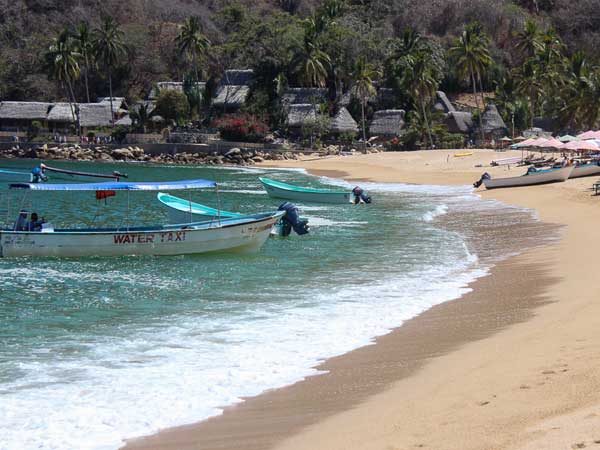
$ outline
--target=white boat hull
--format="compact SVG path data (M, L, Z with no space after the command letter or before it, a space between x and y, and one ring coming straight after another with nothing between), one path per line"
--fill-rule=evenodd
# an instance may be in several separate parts
M220 225L217 221L150 229L133 229L129 231L76 231L72 230L48 232L28 232L0 231L0 257L78 257L101 256L152 255L180 255L227 251L240 252L248 252L257 251L267 239L273 227L284 213L277 213L222 220Z
M322 203L335 204L341 204L350 203L352 194L343 192L321 193L302 192L282 189L266 184L262 184L270 197L275 198L300 202Z
M600 165L596 164L585 164L580 166L576 166L573 170L569 178L571 179L584 177L591 176L595 176L600 175Z
M489 189L515 187L527 186L551 183L556 182L563 182L567 180L573 171L573 167L566 167L560 169L550 170L539 173L533 173L526 175L516 177L492 179L484 180L483 182L486 188Z

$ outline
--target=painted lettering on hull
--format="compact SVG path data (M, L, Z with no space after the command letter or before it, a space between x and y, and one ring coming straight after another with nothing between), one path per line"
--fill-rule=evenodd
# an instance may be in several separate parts
M186 240L186 231L174 231L172 232L148 233L131 233L115 235L113 237L113 242L118 245L137 244L153 244L156 242L164 243L173 242L182 242Z

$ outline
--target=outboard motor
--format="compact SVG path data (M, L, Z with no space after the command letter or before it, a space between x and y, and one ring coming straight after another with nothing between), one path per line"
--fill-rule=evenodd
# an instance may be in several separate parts
M308 220L299 218L298 208L293 204L289 202L284 202L278 207L278 211L285 211L286 214L282 217L281 222L282 227L281 232L281 236L289 236L292 229L299 235L303 235L309 233Z
M30 182L33 183L45 182L49 179L45 175L40 167L36 167L31 170L30 178Z
M484 180L488 180L492 178L490 174L486 172L485 172L478 181L474 182L473 185L475 188L479 188L482 185Z
M361 188L357 186L352 190L352 192L354 196L354 204L358 204L362 201L366 204L370 204L372 201L371 197Z

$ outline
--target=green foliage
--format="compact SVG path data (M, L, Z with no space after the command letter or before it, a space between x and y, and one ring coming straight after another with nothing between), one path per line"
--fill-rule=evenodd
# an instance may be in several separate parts
M218 129L222 138L226 140L237 142L262 142L269 131L269 129L265 121L260 117L248 114L233 114L226 115L213 121L212 126Z
M159 94L156 103L156 113L161 116L166 120L172 122L179 122L188 118L189 116L189 105L185 94L174 90L162 90Z
M112 139L117 143L121 143L125 141L126 136L130 131L129 127L120 125L113 128L111 134Z
M302 135L304 142L310 146L310 147L317 148L321 146L321 139L329 133L330 121L328 117L320 115L315 120L311 120L304 123L302 127Z
M37 137L38 137L40 131L42 127L42 124L38 121L32 121L27 130L27 140L31 142L32 141Z

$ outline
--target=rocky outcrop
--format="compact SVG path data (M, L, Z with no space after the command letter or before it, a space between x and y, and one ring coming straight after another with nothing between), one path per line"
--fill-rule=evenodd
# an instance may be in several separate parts
M207 153L194 153L184 152L171 154L167 153L152 155L146 154L142 148L132 146L115 149L100 145L92 147L82 147L78 145L52 145L45 144L31 149L23 149L15 147L0 152L0 157L7 158L34 158L48 160L56 160L101 161L105 162L118 161L127 161L150 162L166 164L182 164L231 165L248 166L268 160L281 160L298 159L301 153L293 152L272 152L234 148L221 155L217 152Z

